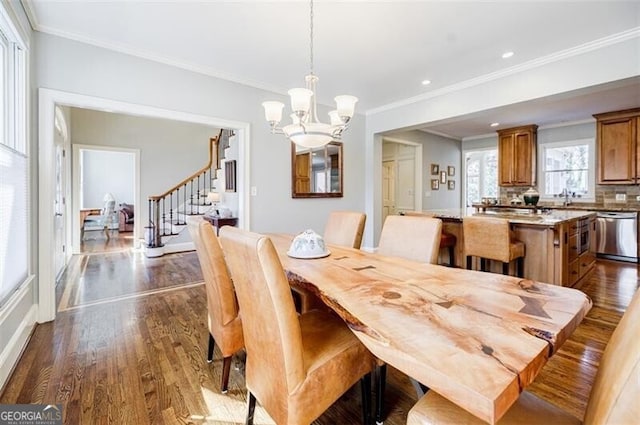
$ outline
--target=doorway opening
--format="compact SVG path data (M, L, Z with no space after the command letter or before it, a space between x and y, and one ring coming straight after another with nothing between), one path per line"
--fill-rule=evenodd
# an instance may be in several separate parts
M141 208L137 200L138 187L136 183L139 172L137 168L139 151L132 149L79 145L73 144L74 165L73 176L74 205L78 205L78 225L79 241L78 245L80 253L110 252L134 247L135 208Z
M37 322L42 323L55 319L56 310L54 252L55 241L54 234L54 220L55 170L54 111L56 105L92 109L141 116L161 118L183 122L204 124L219 128L226 128L235 130L239 153L237 189L239 194L239 227L248 228L250 221L250 197L248 189L250 178L249 166L250 162L250 147L248 141L250 127L248 123L223 119L207 116L118 101L110 99L40 88L39 92L38 111L39 122L38 129L38 150L39 162L38 185L38 220L39 232L38 255L38 301ZM78 225L70 225L66 233L75 235ZM78 236L73 238L74 248L79 245L79 231L77 231ZM68 221L79 219L73 214L69 214ZM72 212L79 214L79 207Z
M388 215L393 215L408 211L422 211L422 144L415 143L384 137L382 144L382 224Z

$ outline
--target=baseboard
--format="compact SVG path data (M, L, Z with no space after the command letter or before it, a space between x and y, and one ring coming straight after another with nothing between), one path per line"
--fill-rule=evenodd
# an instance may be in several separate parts
M183 242L185 243L167 244L157 248L153 248L143 247L145 255L149 258L154 258L162 256L162 255L180 252L192 251L196 249L193 242Z
M183 242L185 243L168 244L164 245L164 253L167 254L181 252L191 251L195 250L195 247L193 242Z
M0 394L1 394L12 372L29 340L36 323L37 315L37 304L32 304L27 313L20 322L17 328L9 340L7 344L0 353ZM5 319L10 316L12 309L23 299L19 295L12 304L7 307L9 311L2 316ZM31 291L25 290L21 296L31 296ZM0 330L5 322L4 320L0 320Z

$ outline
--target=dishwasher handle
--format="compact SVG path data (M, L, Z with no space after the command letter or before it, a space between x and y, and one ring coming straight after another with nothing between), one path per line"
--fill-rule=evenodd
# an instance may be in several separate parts
M638 218L638 214L634 212L597 212L597 217L600 218L623 219L636 219Z

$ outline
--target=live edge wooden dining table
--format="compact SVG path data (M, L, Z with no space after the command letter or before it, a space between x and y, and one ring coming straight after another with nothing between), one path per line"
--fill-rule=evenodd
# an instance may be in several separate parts
M498 421L528 385L532 383L550 356L554 354L579 324L591 307L591 300L581 291L508 276L420 263L395 257L388 257L359 250L329 245L330 255L320 259L294 259L286 254L293 239L292 235L270 234L291 284L312 292L342 317L356 335L375 356L485 421L492 424Z

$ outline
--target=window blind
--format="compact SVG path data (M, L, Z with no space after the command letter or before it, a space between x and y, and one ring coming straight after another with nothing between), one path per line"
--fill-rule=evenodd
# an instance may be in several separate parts
M28 189L28 161L26 156L0 144L0 279L0 307L8 300L11 295L26 279L28 275L28 227L27 220L29 216Z

